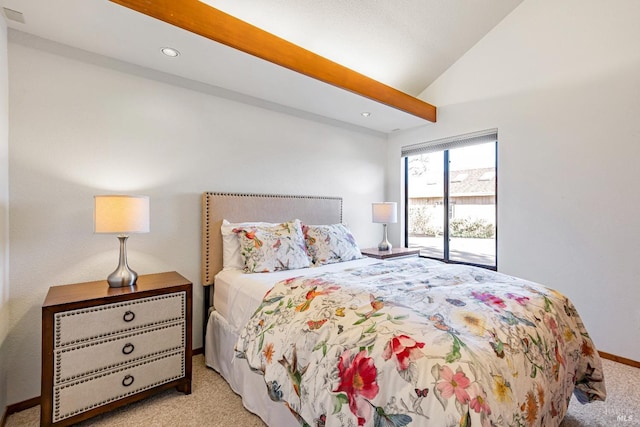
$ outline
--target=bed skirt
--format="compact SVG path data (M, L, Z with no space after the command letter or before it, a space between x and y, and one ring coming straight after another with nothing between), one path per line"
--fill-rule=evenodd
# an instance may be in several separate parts
M268 426L289 427L299 427L300 425L282 402L273 402L268 396L266 386L262 376L250 370L246 361L242 359L236 359L233 351L238 335L231 327L227 321L215 311L211 312L207 326L205 345L205 357L206 365L219 373L228 383L233 391L242 397L243 406L251 412L259 416Z

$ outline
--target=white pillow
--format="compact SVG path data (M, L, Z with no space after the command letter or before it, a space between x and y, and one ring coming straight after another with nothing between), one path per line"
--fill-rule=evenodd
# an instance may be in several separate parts
M223 245L223 269L236 269L243 270L245 266L244 262L241 256L241 251L240 242L237 234L233 232L234 229L261 226L269 227L277 224L262 222L253 222L231 223L227 220L223 219L221 230Z

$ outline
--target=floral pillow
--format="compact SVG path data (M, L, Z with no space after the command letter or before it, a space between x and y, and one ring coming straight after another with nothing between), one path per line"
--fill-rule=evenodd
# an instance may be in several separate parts
M296 220L271 226L263 226L241 227L233 230L238 236L240 243L240 253L244 263L244 271L249 273L266 272L310 267L310 262L306 249L300 220Z
M242 228L257 227L274 226L278 224L263 222L252 222L232 223L225 219L224 218L221 227L221 232L223 244L223 269L243 269L245 265L241 255L241 249L238 235L234 231L235 229Z
M334 224L332 225L304 225L303 230L306 246L314 264L317 265L328 264L358 259L363 257L357 244L353 236L347 227L342 224Z

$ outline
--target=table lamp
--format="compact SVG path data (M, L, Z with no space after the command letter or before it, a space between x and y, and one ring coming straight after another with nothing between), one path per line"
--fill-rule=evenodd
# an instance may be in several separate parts
M110 274L107 279L110 287L135 286L138 275L136 272L130 269L127 262L126 243L129 233L149 233L149 196L109 195L94 196L94 233L109 233L118 234L120 246L119 264L115 271Z
M383 240L379 243L378 248L379 251L391 251L392 246L387 237L387 224L397 222L397 202L378 202L372 204L372 217L374 223L383 223Z

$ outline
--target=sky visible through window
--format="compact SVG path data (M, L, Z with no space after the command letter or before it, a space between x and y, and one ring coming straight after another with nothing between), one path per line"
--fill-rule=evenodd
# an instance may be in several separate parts
M495 155L494 157L495 148L495 144L477 144L479 145L467 146L461 149L456 149L450 150L451 170L463 170L485 168L491 168L495 167Z

